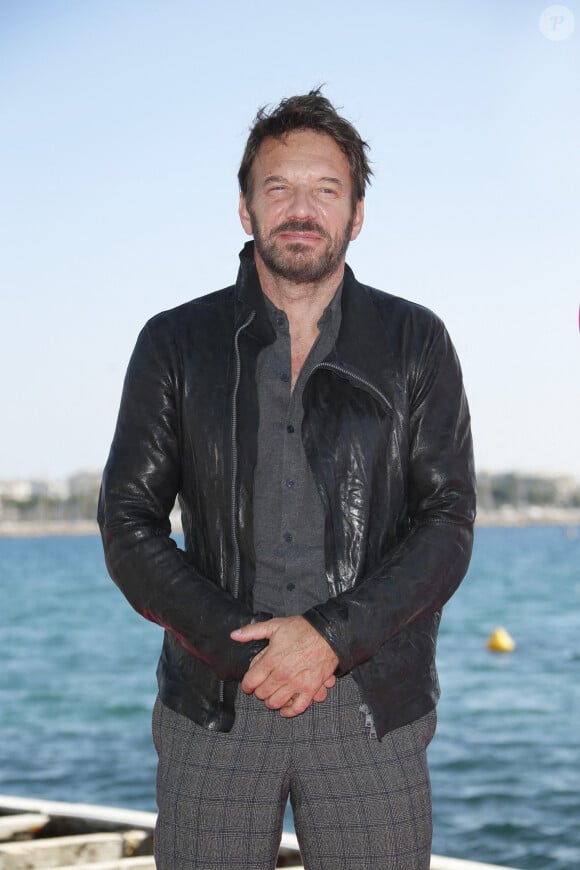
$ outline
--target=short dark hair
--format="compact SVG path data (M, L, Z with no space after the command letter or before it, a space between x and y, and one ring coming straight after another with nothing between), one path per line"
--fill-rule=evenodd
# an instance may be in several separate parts
M311 130L329 135L343 151L349 163L353 190L353 205L365 196L366 185L370 182L372 172L365 151L369 149L368 143L362 139L353 125L339 114L329 100L321 94L321 89L317 88L306 94L282 99L278 106L272 109L266 105L258 110L248 138L238 174L240 190L248 200L251 199L251 172L254 159L263 141L269 137L279 139L290 132L298 130Z

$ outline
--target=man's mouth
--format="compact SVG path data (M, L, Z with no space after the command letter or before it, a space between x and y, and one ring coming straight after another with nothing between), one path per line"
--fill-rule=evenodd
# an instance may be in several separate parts
M281 236L290 241L317 241L327 238L327 233L323 228L311 222L288 222L275 229L272 234L274 236Z

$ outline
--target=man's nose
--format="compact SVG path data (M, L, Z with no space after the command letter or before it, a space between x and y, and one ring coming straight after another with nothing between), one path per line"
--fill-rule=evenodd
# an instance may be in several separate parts
M316 215L317 211L315 199L307 188L295 188L289 204L288 217L297 217L303 219L306 217L311 217Z

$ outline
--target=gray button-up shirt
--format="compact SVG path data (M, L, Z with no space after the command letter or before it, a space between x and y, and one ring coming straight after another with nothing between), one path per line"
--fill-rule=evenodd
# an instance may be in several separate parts
M291 352L288 320L284 312L276 308L267 297L265 301L276 335L275 341L260 352L256 372L259 409L258 452L254 483L254 534L256 557L256 575L254 589L254 610L268 612L276 616L288 616L303 613L314 605L327 600L328 590L325 577L324 538L324 509L307 461L301 438L303 413L302 396L304 386L312 369L330 353L336 341L341 321L342 283L318 322L319 334L303 366L294 388L291 393Z

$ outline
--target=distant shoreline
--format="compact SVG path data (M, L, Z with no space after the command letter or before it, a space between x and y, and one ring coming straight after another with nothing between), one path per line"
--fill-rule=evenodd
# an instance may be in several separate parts
M86 520L79 520L75 521L0 521L0 538L47 537L67 536L68 537L98 535L99 529L96 521Z
M476 526L485 527L561 526L566 527L580 526L580 508L538 507L526 506L522 508L507 507L500 510L478 510ZM64 536L68 537L98 535L99 531L96 521L88 520L78 520L76 521L50 521L42 522L20 521L0 521L0 538L51 537ZM182 531L175 522L172 529L177 532Z
M560 526L569 527L580 526L580 508L565 508L553 506L538 507L527 505L518 509L511 506L501 509L489 510L479 509L477 515L476 526L487 527L542 526Z

